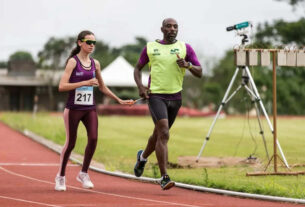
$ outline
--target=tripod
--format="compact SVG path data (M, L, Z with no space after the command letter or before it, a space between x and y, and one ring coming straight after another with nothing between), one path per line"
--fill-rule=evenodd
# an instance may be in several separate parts
M227 89L220 105L212 123L209 130L205 140L196 159L197 163L206 145L210 138L211 133L218 118L222 109L233 97L241 88L245 88L249 95L253 101L255 106L257 117L260 129L260 133L262 137L264 143L265 149L268 159L269 159L269 154L267 149L266 142L264 134L262 127L258 105L260 106L265 117L267 121L269 127L272 133L274 133L274 131L271 123L263 104L249 69L247 66L238 66L236 69L234 74ZM239 71L242 71L242 81L241 83L233 93L229 96L229 94L233 85L234 81L235 81ZM287 168L289 168L289 166L287 162L278 140L277 141L277 148L278 146L280 152L283 159L283 161ZM248 41L247 39L247 35L243 34L242 33L243 38L242 41L242 45L243 45Z

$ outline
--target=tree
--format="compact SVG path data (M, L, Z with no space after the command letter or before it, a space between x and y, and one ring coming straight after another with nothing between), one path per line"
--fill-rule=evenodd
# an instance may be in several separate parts
M287 44L305 45L305 18L301 18L301 19L295 22L286 22L283 20L275 20L272 24L268 23L259 24L257 28L257 32L255 36L256 40L256 44L260 44L266 46L274 45L272 46Z
M134 44L128 44L120 48L120 52L123 57L131 64L135 66L140 56L141 52L146 45L147 44L147 40L145 38L141 37L136 37L136 43Z
M49 68L57 70L64 67L65 62L67 57L68 57L69 53L74 45L74 38L70 37L64 38L59 38L51 37L44 46L43 50L38 53L39 61L38 65L43 68Z
M64 67L64 64L67 57L74 43L74 38L69 37L65 38L59 38L51 37L44 46L43 50L38 53L39 61L38 66L42 68L48 68L53 70L57 70ZM48 89L49 97L50 101L49 102L51 110L55 109L53 90L53 76L51 76L49 80Z
M6 63L8 62L2 61L0 63L0 68L7 68L8 64Z
M18 51L13 54L11 56L10 54L9 61L25 61L34 62L33 58L31 54L32 53L30 53L26 51Z
M290 5L295 6L299 5L303 3L304 5L304 0L276 0L279 1L285 1L290 4Z
M305 101L305 95L304 91L305 85L305 68L287 67L278 67L277 74L277 85L278 89L277 91L278 97L277 101L278 111L279 114L305 114L305 110L302 105ZM266 23L258 25L258 31L255 37L256 38L255 42L259 45L270 46L276 47L280 45L283 47L286 45L294 45L298 47L305 45L305 18L301 18L297 21L293 22L287 22L283 20L276 20L270 24Z
M93 52L92 57L96 59L100 62L101 68L102 69L106 67L109 64L118 56L119 56L120 50L113 48L109 48L111 47L102 41L100 39L96 44L94 54Z

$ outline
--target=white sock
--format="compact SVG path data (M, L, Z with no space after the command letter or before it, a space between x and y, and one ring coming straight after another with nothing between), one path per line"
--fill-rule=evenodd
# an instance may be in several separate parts
M147 161L147 159L146 159L142 156L144 151L143 151L140 156L140 161Z

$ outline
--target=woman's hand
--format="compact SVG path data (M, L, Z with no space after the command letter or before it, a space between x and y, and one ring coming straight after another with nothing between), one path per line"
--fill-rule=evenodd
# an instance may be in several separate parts
M118 102L123 105L132 105L136 102L135 101L131 99L129 100L122 100L120 98Z
M93 79L90 79L86 81L85 80L85 85L88 86L98 86L99 84L97 79L95 78L91 78Z

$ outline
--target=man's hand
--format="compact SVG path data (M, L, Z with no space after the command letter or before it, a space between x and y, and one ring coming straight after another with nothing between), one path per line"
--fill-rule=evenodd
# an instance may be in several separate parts
M180 57L177 52L176 55L178 59L176 61L179 67L182 68L188 68L189 64L189 63L184 60L186 59L180 58Z
M150 97L148 95L149 91L148 87L145 87L143 86L139 88L139 96L145 99L148 99Z

